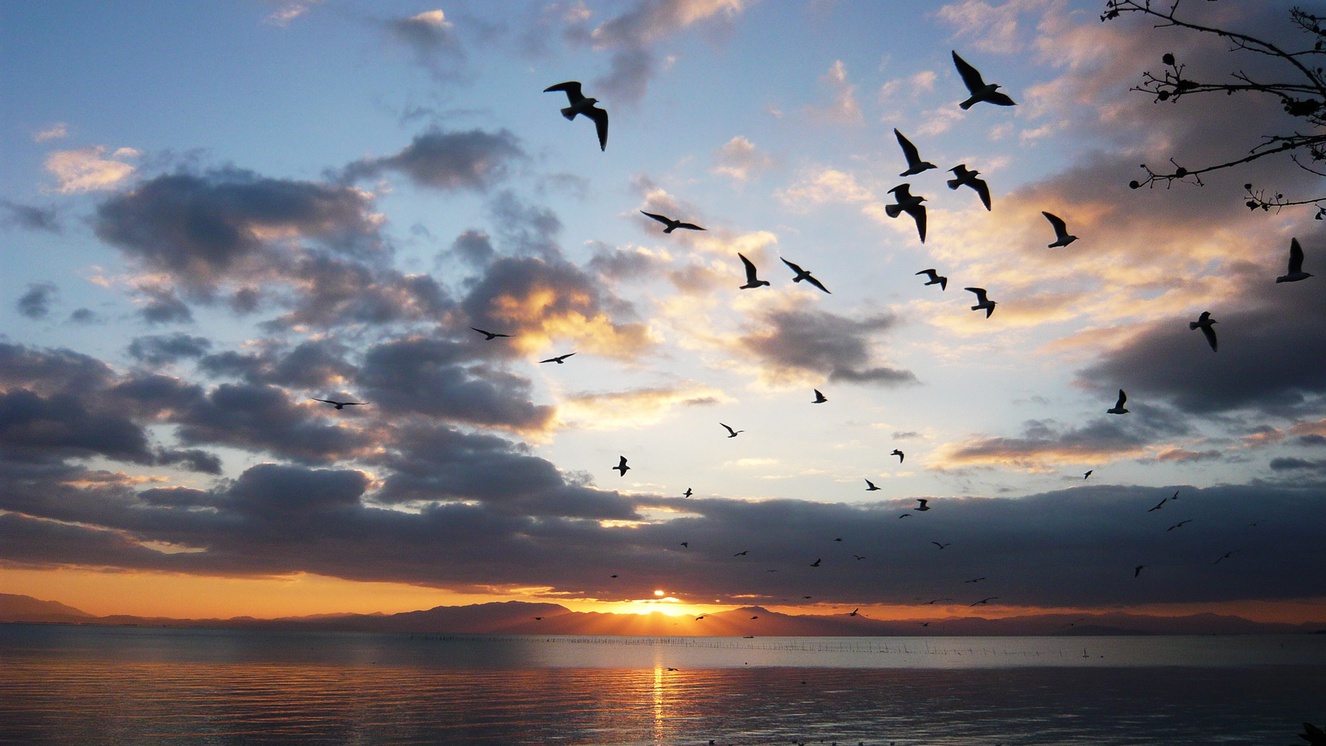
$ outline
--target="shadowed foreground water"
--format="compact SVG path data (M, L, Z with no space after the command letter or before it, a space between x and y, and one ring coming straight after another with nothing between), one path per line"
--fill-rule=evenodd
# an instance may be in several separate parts
M25 744L484 743L667 744L833 742L844 744L1164 744L1169 743L1292 744L1302 721L1326 722L1326 640L1323 636L1171 638L652 638L486 638L0 625L0 742Z

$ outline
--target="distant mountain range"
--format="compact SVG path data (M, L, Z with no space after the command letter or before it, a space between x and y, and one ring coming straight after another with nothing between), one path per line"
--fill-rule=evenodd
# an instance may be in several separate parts
M981 636L1058 635L1249 634L1324 632L1325 624L1292 624L1257 622L1233 615L1202 614L1174 617L1132 614L1119 612L1090 615L1044 614L995 619L972 616L930 621L886 621L845 614L825 615L789 615L754 606L707 614L701 618L670 616L657 612L647 615L576 612L556 604L515 602L436 607L431 609L391 614L330 614L270 619L239 617L224 619L183 619L122 615L96 616L54 601L45 601L22 595L0 594L0 623L50 623L67 624L375 632L421 634L604 635L689 636Z

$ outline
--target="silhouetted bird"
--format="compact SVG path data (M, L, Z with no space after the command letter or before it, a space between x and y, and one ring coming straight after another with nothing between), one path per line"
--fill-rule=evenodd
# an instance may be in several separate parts
M988 185L984 180L977 178L980 172L975 170L968 170L964 164L960 164L948 170L954 173L956 178L948 180L947 184L950 189L956 190L961 186L968 186L976 192L987 211L991 210L991 198Z
M1089 478L1094 472L1094 470L1089 470L1084 473L1083 479L1085 480Z
M889 455L898 456L900 464L905 460L905 454L901 451L897 449L893 449Z
M849 613L848 616L853 617L855 617L859 615L859 606L858 608Z
M975 578L964 581L964 583L977 583L986 580L985 576Z
M1068 234L1065 221L1055 215L1048 212L1042 211L1042 215L1049 221L1055 232L1055 241L1047 245L1047 248L1065 247L1077 240L1076 236Z
M859 561L867 559L867 556L857 555L853 553L852 557L853 556L855 560Z
M916 511L921 512L931 510L928 506L928 499L924 499L918 498L919 506L913 509Z
M625 456L621 456L618 465L612 468L619 471L619 476L624 476L624 475L628 469L632 468L627 465L627 459Z
M565 360L578 353L572 352L539 361L541 363L539 364L548 363L564 364Z
M1183 527L1186 524L1192 521L1192 519L1186 519L1173 525L1166 529L1167 532Z
M1291 243L1287 271L1285 275L1277 277L1276 283L1290 282L1294 282L1306 279L1312 275L1303 271L1302 266L1304 259L1304 252L1296 237L1291 239Z
M997 303L988 299L987 292L984 288L973 287L969 287L964 289L976 295L977 301L976 305L971 306L971 311L985 310L988 319L995 309Z
M670 233L679 228L690 230L704 231L705 229L695 224L674 219L659 214L651 213L641 210L641 213L667 226L663 232L666 234Z
M689 542L682 542L681 541L680 546L684 548L688 548L689 546Z
M1233 554L1240 550L1232 550L1221 555L1213 564L1218 564L1225 559L1228 559L1232 557L1232 553Z
M796 264L780 257L782 262L794 271L795 276L793 281L798 283L804 280L822 291L826 293L830 293L824 285L808 271Z
M578 115L583 115L594 121L601 149L606 151L606 142L608 134L608 115L606 111L596 106L598 99L586 97L581 93L581 83L574 81L570 81L547 87L544 92L562 91L566 93L570 106L561 109L562 115L568 120L572 120Z
M334 409L341 410L348 406L358 406L368 404L364 402L342 401L329 400L310 397L312 400L333 405Z
M1141 571L1147 566L1145 565L1138 565L1135 567L1134 576L1135 578L1139 576Z
M1126 393L1121 388L1118 393L1118 398L1115 405L1111 408L1106 410L1107 413L1119 415L1125 414L1130 411L1124 407L1127 399Z
M1147 512L1153 512L1162 508L1162 506L1171 498L1163 498L1160 502L1151 508L1149 508Z
M540 616L536 616L533 618L537 621L542 621L544 617Z
M899 520L900 519L912 516L911 515L911 513L904 513L898 516Z
M699 621L704 619L706 615L702 615L695 618L695 621Z
M506 338L512 336L508 334L492 332L470 326L470 328L475 331L484 335L485 335L485 341L490 341L497 338Z
M935 545L941 550L952 544L950 543L952 542L942 543L935 541L929 542Z
M891 218L896 218L904 211L915 220L921 244L925 242L926 228L926 209L921 203L925 201L925 197L915 196L910 193L910 183L904 183L887 191L894 195L897 204L885 205L886 215Z
M733 555L734 557L739 556L743 556L747 555L749 550L743 550L743 551L736 553Z
M1000 597L994 596L996 597L987 597L981 600L974 603L970 604L970 606L982 605L986 605L990 601L995 600Z
M970 97L958 104L965 111L977 103L984 102L1001 106L1012 106L1016 103L1007 95L997 91L1001 86L997 84L989 84L985 83L979 71L960 57L954 50L952 54L953 61L965 86L969 90Z
M1190 330L1201 329L1208 343L1213 351L1217 351L1217 336L1212 326L1218 322L1211 318L1210 311L1203 311L1197 321L1189 322Z
M928 285L940 284L941 290L946 290L948 277L939 275L935 269L926 269L914 274L919 275L926 275L929 279L924 285Z
M693 495L693 491L689 486L683 494L683 498L688 498L692 496Z
M905 177L921 173L927 170L937 168L934 164L924 161L920 158L918 149L895 128L894 134L907 162L907 169L898 175Z
M877 491L881 489L875 485L871 480L865 479L867 486L867 491Z
M744 432L744 430L735 430L731 427L725 424L720 422L720 425L727 430L729 434L727 437L730 438L735 438L740 433Z
M817 389L813 389L815 397L813 404L820 404L825 403L829 400Z
M738 255L744 266L746 278L746 283L739 288L741 289L751 289L771 285L768 281L758 279L755 265L743 255L739 253Z
M822 559L818 558L814 562L810 564L811 567L815 567L817 568L821 566Z

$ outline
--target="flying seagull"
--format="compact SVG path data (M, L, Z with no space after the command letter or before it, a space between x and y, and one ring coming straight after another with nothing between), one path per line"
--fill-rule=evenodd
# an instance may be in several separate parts
M1145 565L1136 565L1134 572L1134 578L1140 576L1140 572L1147 566Z
M986 605L990 601L991 601L996 599L1000 597L995 596L993 597L987 597L981 600L974 603L970 604L970 606L982 605Z
M795 272L794 282L806 281L822 291L826 293L830 293L824 285L808 271L796 264L780 257L781 261Z
M619 476L623 476L630 468L627 464L627 458L624 456L620 456L619 464L612 468L619 471Z
M950 543L952 542L942 543L935 541L931 541L930 543L934 544L941 550L952 544Z
M1094 472L1094 470L1089 470L1084 473L1083 479L1085 480L1089 478Z
M470 326L471 329L481 334L485 335L485 341L490 341L497 338L506 338L512 336L508 334L492 332Z
M988 185L984 180L977 178L980 172L975 170L968 170L965 164L960 164L948 170L955 174L955 178L947 181L948 188L956 190L961 186L967 186L976 191L987 212L991 210L991 198Z
M1294 282L1302 280L1312 276L1311 274L1302 271L1302 266L1304 258L1303 249L1296 238L1291 238L1290 254L1288 263L1287 274L1277 277L1276 283L1290 282Z
M971 306L971 310L976 311L984 309L986 312L986 317L989 318L995 309L997 302L989 300L987 296L987 292L984 288L972 287L968 287L964 289L976 295L977 301L976 305Z
M749 550L743 550L743 551L736 553L733 555L734 557L741 556L745 556L747 555Z
M820 404L825 403L829 400L817 389L813 389L815 397L813 404Z
M813 567L817 568L821 566L822 559L821 558L817 558L814 562L809 565Z
M543 92L562 91L566 93L570 105L560 110L562 114L567 120L572 120L581 113L595 122L598 137L602 151L606 149L606 144L608 133L608 115L606 111L596 106L598 99L586 97L581 93L581 83L573 80L548 87Z
M1221 555L1213 564L1218 564L1225 559L1229 559L1235 553L1240 550L1231 550Z
M539 361L541 363L555 363L560 365L564 363L567 358L576 354L575 352L572 352Z
M1107 413L1119 415L1125 414L1130 411L1124 407L1127 399L1126 393L1121 388L1118 394L1118 398L1115 405L1111 408L1106 410Z
M877 487L871 480L865 479L867 486L866 491L878 491L882 488Z
M315 398L311 397L312 400L333 405L334 409L341 410L348 406L355 406L364 405L367 403L363 402L345 401L345 402L330 400Z
M852 557L853 556L855 560L859 561L867 559L867 556L857 555L853 553Z
M1187 523L1191 522L1192 519L1186 519L1179 522L1166 529L1167 532L1183 527Z
M986 576L979 577L963 581L965 583L977 583L986 580Z
M958 104L963 110L967 110L975 104L983 101L992 104L1002 106L1012 106L1016 103L1007 95L996 90L1002 86L995 84L989 84L985 83L979 71L960 57L954 50L952 56L955 65L964 84L970 93L970 97Z
M1213 351L1217 351L1217 337L1212 325L1219 323L1211 318L1210 311L1203 311L1197 321L1189 322L1189 326L1190 330L1201 329L1208 343Z
M910 193L910 183L903 183L887 191L895 196L896 204L885 205L885 210L888 217L896 218L904 211L915 220L921 243L925 242L926 228L926 214L925 207L921 204L926 198L919 196L915 196Z
M922 160L919 155L918 149L904 136L895 127L893 131L907 161L907 169L898 175L905 177L921 173L927 170L937 168L934 164Z
M682 542L681 541L680 546L684 548L688 548L689 546L689 542Z
M641 213L667 226L663 232L666 234L672 232L678 228L693 230L704 231L705 229L695 224L670 218L660 214L651 213L641 210Z
M720 425L726 429L729 433L728 438L735 438L740 433L744 432L744 430L735 430L731 427L725 424L720 422Z
M1147 512L1153 512L1162 508L1162 506L1171 498L1163 498L1160 502L1151 508L1149 508Z
M929 278L925 285L932 285L936 284L940 285L942 291L946 289L948 278L945 276L938 275L936 270L932 268L923 270L914 274L919 275L925 275Z
M692 488L688 487L686 491L683 493L683 497L686 498L692 497L693 493Z
M1042 211L1042 215L1049 221L1055 232L1055 241L1047 245L1047 248L1066 247L1077 239L1077 237L1068 233L1065 221L1052 213Z
M853 617L855 617L859 615L859 606L858 608L849 613L848 616Z
M755 266L752 262L743 255L739 253L738 255L742 262L745 268L746 280L746 284L740 286L740 289L751 289L770 285L769 281L758 279Z
M889 455L895 455L899 457L900 464L905 460L905 454L901 451L895 448Z
M928 499L917 498L919 506L913 509L916 511L921 512L931 510L928 506Z

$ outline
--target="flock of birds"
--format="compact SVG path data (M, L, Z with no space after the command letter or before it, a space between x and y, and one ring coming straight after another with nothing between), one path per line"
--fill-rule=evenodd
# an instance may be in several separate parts
M547 87L543 92L564 92L569 104L560 110L568 121L582 115L594 122L601 150L606 150L609 117L596 98L584 96L580 82L569 81ZM953 51L953 62L969 94L959 105L964 111L980 103L1012 107L1016 103L995 84L985 82L979 71ZM911 194L911 183L905 182L889 190L896 202L886 205L886 214L892 219L906 213L914 222L922 245L926 237L926 197ZM974 191L987 211L993 210L990 188L977 171L962 163L947 170L955 176L946 182L951 190L966 187ZM939 167L921 158L919 149L898 130L893 130L907 167L899 176L911 177ZM1303 271L1304 252L1295 237L1291 242L1287 273L1276 278L1276 283L1297 282L1313 276ZM1078 240L1068 229L1066 221L1050 212L1041 211L1054 233L1054 239L1046 248L1064 248ZM641 210L644 215L663 225L665 235L678 230L705 231L703 227L691 222ZM770 281L759 278L756 264L738 252L746 280L738 289L749 290L771 286ZM1213 352L1219 347L1210 310L1188 324L1191 331L1200 329ZM782 262L794 273L793 283L805 282L826 294L831 293L823 282L798 264L783 258ZM991 317L998 303L989 299L985 287L966 287L978 301L970 308ZM925 286L938 285L944 292L949 279L933 267L915 273L926 276ZM1128 415L1126 392L1120 388L1115 404L1104 412L1114 415ZM917 498L917 507L900 515L900 519L931 510L928 499ZM488 342L513 335L470 326ZM367 403L314 398L339 410ZM572 351L538 361L561 365L577 353ZM631 467L623 454L613 469L623 477ZM725 423L719 423L731 439L744 432ZM1153 512L1179 497L1176 492L1146 512ZM1000 596L987 596L968 604L973 607L987 604ZM823 404L829 399L816 388L812 404ZM1193 519L1184 519L1170 526L1166 532L1180 529ZM1239 550L1232 550L1219 555L1216 564L1232 557ZM880 491L879 487L867 477L865 491ZM890 454L903 462L906 454L895 448ZM1137 564L1132 577L1138 578L1147 565ZM951 542L930 541L942 552ZM936 598L925 603L930 605L954 600L950 598ZM747 557L750 549L735 552L734 557ZM987 579L978 576L963 583L974 584ZM822 557L809 564L813 568L822 567ZM695 494L689 486L682 496L688 498ZM862 616L856 608L848 616ZM690 547L690 542L680 542L682 549ZM856 560L865 560L866 556L853 554ZM1094 470L1087 470L1083 478L1089 478Z

